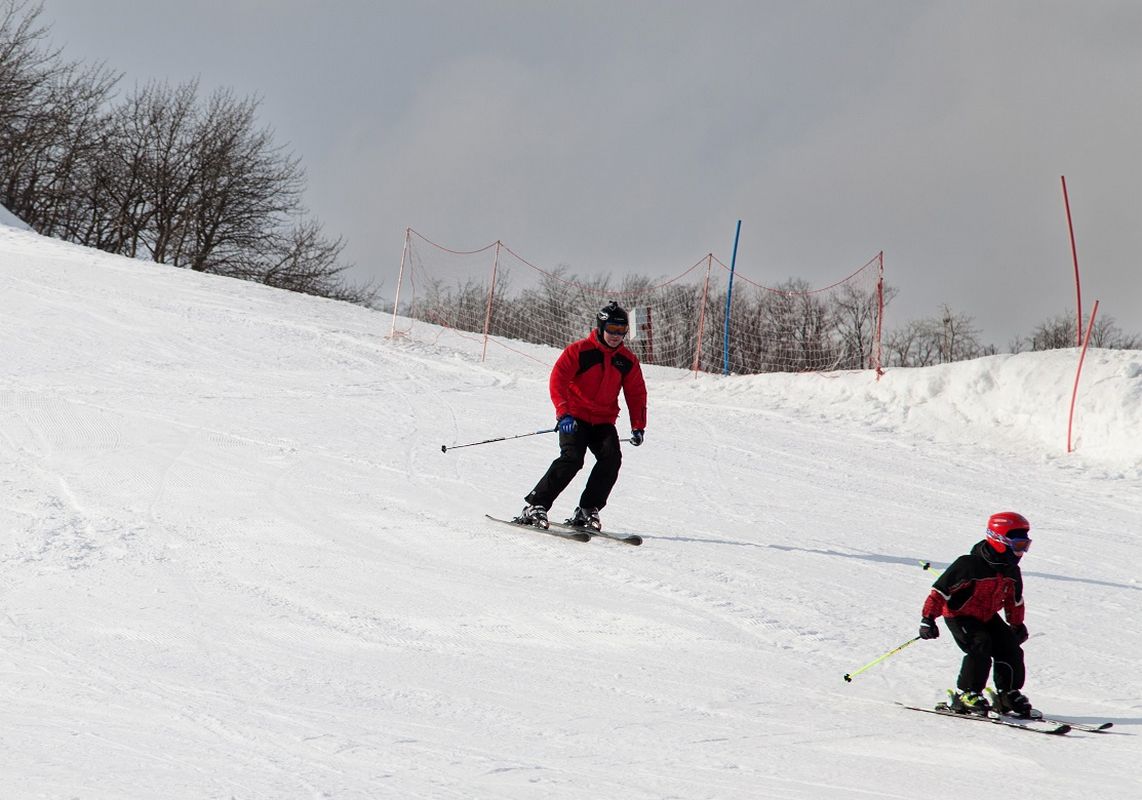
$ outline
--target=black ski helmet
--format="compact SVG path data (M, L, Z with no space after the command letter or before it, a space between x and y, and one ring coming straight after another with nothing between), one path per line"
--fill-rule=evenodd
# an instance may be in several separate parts
M627 313L624 309L620 307L616 301L612 301L601 309L600 309L597 315L597 331L601 338L607 324L619 324L629 326L629 318Z

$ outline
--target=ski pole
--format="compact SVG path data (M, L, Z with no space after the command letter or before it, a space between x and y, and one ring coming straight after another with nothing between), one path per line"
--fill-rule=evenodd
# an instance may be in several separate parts
M942 574L942 570L937 569L933 568L930 562L926 561L918 561L922 569L926 571L931 571L938 575Z
M856 676L904 649L917 641L922 637L916 636L884 654L856 670L850 673L846 673L843 677L846 682L851 682L853 677Z
M476 442L451 446L443 445L441 447L442 453L446 453L449 449L455 449L514 439L555 432L559 427L549 429L545 429L533 432L511 436L507 436Z

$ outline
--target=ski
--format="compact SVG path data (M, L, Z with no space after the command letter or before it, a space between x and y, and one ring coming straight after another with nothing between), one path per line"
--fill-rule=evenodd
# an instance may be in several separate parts
M634 546L640 546L643 542L643 538L639 535L635 534L615 533L604 531L591 531L589 535L607 538L619 542Z
M1036 733L1052 735L1063 735L1072 730L1072 725L1065 723L1056 723L1052 721L1025 720L1017 721L1013 718L996 715L983 716L971 714L960 714L953 711L942 703L933 708L929 708L898 703L902 708L953 718L986 722L996 725L1023 730Z
M485 513L487 519L519 529L546 534L559 538L583 542L590 542L591 536L587 533L577 529L568 529L564 526L558 526L554 524L549 528L543 528L532 525L527 525L495 517Z
M1103 732L1114 726L1112 721L1090 723L1083 723L1049 717L1045 716L1041 710L1032 708L1029 719L1045 723L1052 723L1058 725L1069 725L1072 729L1088 732ZM997 695L995 691L989 687L986 691L994 709L996 705ZM1028 718L1021 718L1017 715L1004 713L1004 717L1016 720Z
M643 542L643 538L639 535L635 534L604 531L585 526L575 526L565 523L561 523L551 522L551 527L567 531L584 533L591 537L602 537L634 546L640 546Z
M1082 723L1074 721L1058 719L1044 716L1038 709L1032 711L1031 720L1049 724L1062 725L1066 725L1075 730L1087 732L1105 732L1112 728L1114 723L1110 721L1091 723ZM1020 719L1017 717L1013 717L1009 715L1004 715L1004 719Z

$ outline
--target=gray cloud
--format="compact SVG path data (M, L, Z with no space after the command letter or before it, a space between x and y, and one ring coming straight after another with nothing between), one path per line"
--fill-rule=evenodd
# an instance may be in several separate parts
M68 57L107 62L129 81L202 79L203 87L223 86L264 97L263 118L302 158L309 172L309 205L330 233L344 235L360 273L393 284L406 225L452 248L471 249L499 239L539 265L567 264L583 274L629 269L660 276L680 272L711 250L728 263L735 222L743 219L739 269L768 286L796 275L817 286L833 282L884 249L888 281L900 290L887 325L936 314L941 303L974 316L986 339L1002 348L1047 317L1074 311L1074 284L1059 177L1068 176L1088 313L1093 298L1129 332L1142 332L1142 283L1139 279L1142 115L1142 7L1132 0L1083 2L868 0L864 2L684 2L483 3L259 0L131 3L46 0L45 16Z

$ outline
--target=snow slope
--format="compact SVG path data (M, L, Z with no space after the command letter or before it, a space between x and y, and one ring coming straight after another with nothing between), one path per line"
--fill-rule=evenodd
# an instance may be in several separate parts
M1139 566L1142 562L1142 352L1093 351L1085 359L1072 453L1066 454L1066 414L1078 359L1075 350L1001 356L933 368L889 371L878 383L867 373L714 377L647 368L651 402L646 445L624 450L624 469L603 523L647 536L641 549L604 541L572 543L483 521L484 512L512 514L556 452L548 435L442 452L453 445L536 430L554 424L545 386L553 349L490 347L446 331L389 340L390 317L357 307L121 259L0 226L0 797L17 798L825 798L1030 797L1141 797L1142 709ZM914 636L931 577L918 562L943 567L980 538L988 513L1013 508L1031 518L1035 543L1026 559L1029 695L1042 709L1083 720L1112 719L1115 733L1046 737L904 711L893 700L934 703L953 682L960 658L949 635L909 647L845 684L841 677ZM585 473L560 500L552 515L571 512Z
M2 205L0 205L0 226L15 228L21 230L30 230L29 226Z

